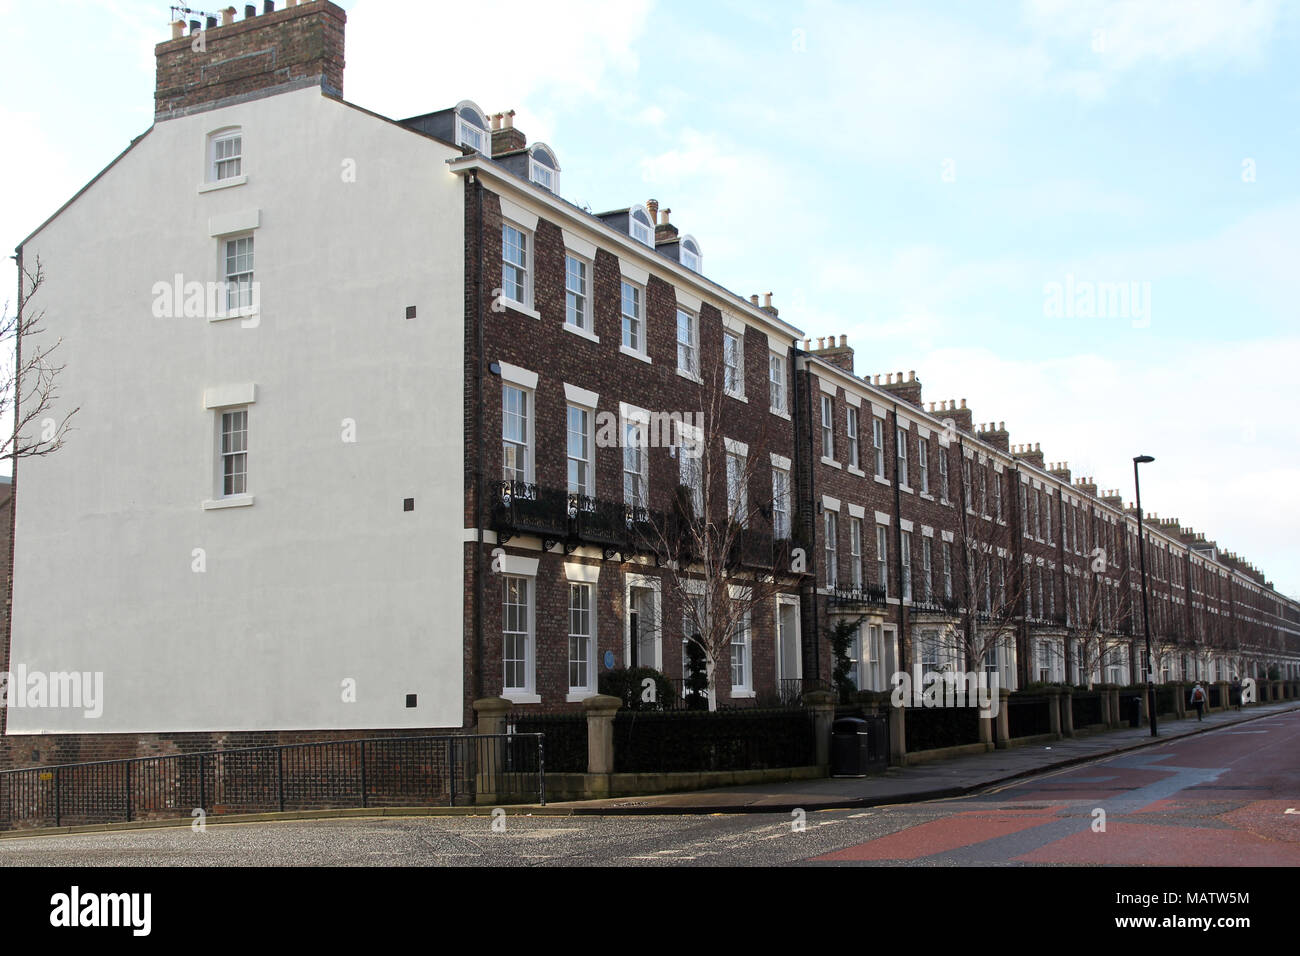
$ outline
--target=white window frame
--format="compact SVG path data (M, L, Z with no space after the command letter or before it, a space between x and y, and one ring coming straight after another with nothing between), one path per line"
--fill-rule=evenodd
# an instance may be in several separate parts
M692 503L696 518L702 517L703 508L703 429L680 422L673 422L677 433L679 465L679 483L690 490ZM700 450L695 454L688 452L688 446Z
M633 588L652 591L652 625L654 637L654 662L638 661L638 666L648 666L663 671L663 605L662 582L660 578L636 574L626 574L624 578L623 598L626 611L623 615L623 664L630 667L631 655L631 597Z
M862 533L863 519L853 516L849 519L850 531L850 583L852 587L859 589L863 586L863 574Z
M923 587L924 603L931 603L933 599L933 581L932 577L933 565L933 539L929 536L922 536Z
M679 373L689 378L699 381L700 371L699 348L699 318L697 314L678 305L676 312L677 369ZM682 340L682 327L683 317L687 322L687 340Z
M901 583L901 598L904 603L908 603L912 601L911 549L912 533L907 531L900 531L901 539L900 549L902 582Z
M747 528L749 511L747 482L748 450L744 444L725 439L725 469L726 473L728 518Z
M246 405L221 407L216 410L218 441L218 477L217 500L228 500L248 497L248 461L249 455L250 407ZM226 416L243 414L242 449L226 451ZM228 491L226 487L226 467L227 459L242 456L242 472L233 473L242 477L242 488L237 491Z
M733 630L730 642L729 662L731 693L731 697L753 697L753 645L752 608L746 610ZM735 662L737 649L740 650L742 678L738 684L735 679Z
M570 401L566 403L566 484L569 494L578 494L590 498L595 497L594 421L596 411L588 406ZM571 438L575 433L571 426L571 416L573 412L580 412L585 418L584 438L586 457L575 457L572 453L570 442ZM569 464L576 462L586 466L586 480L577 488L569 475Z
M848 447L847 465L852 468L860 470L859 439L859 409L851 405L846 405L846 424Z
M834 401L832 396L822 393L821 398L821 419L822 459L826 461L835 461L834 432L833 426L834 420Z
M745 392L744 336L741 332L723 328L723 346L722 350L724 390L728 396L743 400ZM734 355L734 363L730 361L728 342L735 342ZM737 387L732 386L733 380Z
M899 426L896 430L896 463L899 483L901 487L909 487L908 474L908 430Z
M597 684L596 637L596 586L594 582L574 580L571 576L568 581L569 587L568 640L566 671L569 699L582 699L595 693ZM587 594L586 621L587 635L574 634L573 622L575 610L574 601L575 592ZM578 684L573 683L574 649L574 640L586 645L586 682Z
M647 208L643 206L634 206L628 209L628 235L636 241L653 248L655 241L655 223ZM649 224L648 227L637 219L636 212L642 213Z
M508 573L502 575L502 696L517 703L528 703L541 701L536 694L535 672L536 644L536 575ZM525 629L521 632L507 630L506 609L511 581L523 582L526 592L526 598L523 604L527 618ZM524 681L522 685L508 685L507 680L507 662L521 660L507 657L506 641L509 635L522 636L524 643L522 665Z
M620 287L620 351L636 356L648 357L648 344L646 340L646 315L645 287L622 276ZM632 294L633 312L626 311L629 290ZM629 345L630 339L636 343Z
M517 382L503 381L501 394L502 452L502 480L522 482L526 484L533 484L535 480L535 429L536 425L535 390ZM507 389L522 394L525 407L523 414L525 436L522 442L512 438L508 438L506 433L507 397ZM517 473L507 475L506 466L506 443L522 447L526 456L522 478Z
M876 524L877 563L877 585L887 598L888 594L888 526L881 524Z
M650 501L648 484L649 472L649 420L638 417L624 416L620 423L620 440L622 447L623 500L629 507L648 507ZM629 485L629 476L635 476L640 492L639 496ZM635 429L637 441L633 443L629 438L629 429Z
M246 317L256 313L259 306L258 286L256 280L256 257L255 236L252 231L220 236L221 271L224 293L222 317ZM244 252L240 252L238 245L242 242L248 242ZM240 255L248 255L247 263L239 263ZM232 245L235 246L234 256L236 261L232 271ZM241 269L239 265L246 265L247 269ZM245 302L245 291L247 291L247 302Z
M207 137L207 165L206 183L214 185L233 185L246 182L247 178L245 171L242 128L235 126L216 130ZM232 155L218 158L218 152L221 144L229 143L238 139L238 151ZM238 167L232 172L227 170L227 175L221 175L221 165L234 162Z
M791 519L791 503L790 470L781 468L773 468L773 535L776 540L789 540L792 534Z
M838 587L838 512L825 508L823 526L824 538L825 574L825 585L829 590Z
M785 378L786 366L785 358L775 351L769 353L769 389L770 409L772 413L784 416L788 415Z
M950 502L950 490L948 460L947 452L941 442L938 457L941 501L946 504Z
M929 439L918 439L918 465L920 473L920 490L922 494L929 494L929 456L928 451L929 443Z
M798 679L802 677L802 642L800 612L800 600L797 594L778 593L775 602L775 620L774 624L776 673L778 683L783 680ZM794 674L786 673L782 651L782 609L787 606L793 608L794 612L792 616L794 632Z
M872 430L872 437L874 456L874 476L883 480L885 476L883 448L883 432L884 422L880 417L873 415Z
M506 304L529 312L533 311L534 261L534 236L532 231L517 223L503 218L502 223L502 278L501 297ZM507 236L506 230L513 230L522 238L524 263L521 265L507 258L506 248ZM516 298L511 293L514 289L507 291L505 271L507 266L523 272L522 298Z
M592 272L591 263L570 251L565 252L565 325L588 334L594 334L591 293L591 278ZM575 291L570 286L570 262L580 267L579 276L582 291ZM577 312L581 322L574 322L570 319Z

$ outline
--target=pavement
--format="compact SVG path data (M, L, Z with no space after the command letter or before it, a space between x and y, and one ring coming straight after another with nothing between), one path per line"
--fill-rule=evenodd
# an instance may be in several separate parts
M577 815L685 814L779 812L842 809L917 802L961 796L1051 770L1063 768L1299 709L1300 701L1290 700L1210 713L1199 722L1194 715L1183 719L1162 719L1157 722L1158 737L1152 739L1149 726L1097 732L1037 745L1021 746L911 766L892 767L880 774L855 778L823 778L785 783L771 783L669 794L578 801L548 802L545 808L511 808L511 812L571 813Z

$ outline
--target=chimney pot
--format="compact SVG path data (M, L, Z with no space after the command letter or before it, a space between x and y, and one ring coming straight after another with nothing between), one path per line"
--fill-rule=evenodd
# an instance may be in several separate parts
M263 9L264 14L268 14L274 12L275 9L274 0L264 0Z
M764 294L763 308L770 308L771 304L772 292L768 292Z
M811 351L811 338L805 338L804 343L804 351Z
M512 109L504 113L504 128L509 129L513 129L513 121L516 111Z
M172 37L173 40L183 38L185 29L185 23L183 20L173 21L171 25Z
M498 112L490 116L490 126L493 131L501 129L502 113Z
M645 204L650 216L650 220L652 224L657 224L659 220L658 218L659 204L656 199L650 198Z
M244 10L245 19L249 19L254 18L257 14L256 4L246 4Z
M913 383L916 379L916 375L915 370L909 370L908 381Z
M847 347L847 335L841 333L840 340L840 347L843 348Z
M825 337L818 337L817 342L817 349L820 350L824 349ZM757 297L756 294L753 298L756 305L757 303Z
M1000 421L998 426L1000 431L1005 431L1005 423Z
M961 402L961 406L960 404L961 409L966 409L967 405L966 404L966 399L962 397Z
M192 35L200 31L202 27L201 21L197 20L189 20L189 26L190 34Z
M221 11L222 17L222 25L225 26L233 23L236 12L236 8L232 6Z
M670 223L671 208L664 208L661 212L661 223L664 225L669 225Z
M759 305L758 304L758 298L757 294L752 294L749 298L750 302L755 306Z
M205 16L206 29L213 29L218 25L216 16Z

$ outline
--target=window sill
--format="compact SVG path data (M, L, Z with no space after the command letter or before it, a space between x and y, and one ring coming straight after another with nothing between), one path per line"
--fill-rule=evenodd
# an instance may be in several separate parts
M566 323L561 327L566 331L598 344L600 343L599 337L585 329Z
M909 494L913 494L915 493L913 489L905 484L900 484L899 488L901 492Z
M575 691L571 690L566 696L565 703L580 703L597 694L595 690L583 690Z
M681 377L699 385L703 385L703 381L697 374L684 369L679 366L676 370L676 374Z
M237 495L223 498L203 500L202 505L203 510L217 510L230 508L252 506L256 498L252 495Z
M849 473L859 477L866 477L866 473L856 466L849 464L846 469Z
M528 317L540 320L541 314L523 304L508 298L502 297L499 301L503 308L498 311L503 311L507 309L524 315Z
M218 322L234 320L241 320L241 323L249 327L256 326L258 323L259 311L255 308L247 308L234 311L228 314L209 316L208 321L213 323ZM253 322L249 323L250 318Z
M771 414L775 415L787 421L791 421L791 414L781 408L772 407L770 410Z
M873 478L877 483L887 486L891 486L891 482L889 480L878 475L874 475Z
M932 502L935 501L934 497L923 491L919 494L921 498Z
M503 692L501 696L515 704L539 704L542 702L541 695L516 691L514 692Z
M833 459L822 455L820 459L821 464L838 469L842 468L841 464Z
M748 404L748 398L741 392L737 392L730 390L724 390L726 395L731 398L746 404Z
M756 695L753 690L732 688L730 695L732 699L753 699Z
M648 355L635 351L624 345L620 345L619 351L623 354L648 364L653 364Z
M198 188L199 193L206 193L227 188L243 185L247 183L247 174L223 180L201 184Z

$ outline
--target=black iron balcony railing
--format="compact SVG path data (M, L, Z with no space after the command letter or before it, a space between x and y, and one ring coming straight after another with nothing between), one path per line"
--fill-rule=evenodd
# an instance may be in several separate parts
M730 556L732 564L741 567L763 569L772 569L774 560L774 542L770 533L757 529L743 528L734 536Z
M539 535L544 538L557 540L565 538L569 532L568 497L564 492L536 484L513 480L503 480L497 486L498 493L493 504L494 524L503 543L514 535L526 533Z
M880 606L886 604L887 593L885 589L874 585L863 585L861 586L837 586L831 589L828 603L832 605L873 605Z
M611 548L619 548L626 539L626 505L584 495L570 494L568 498L568 512L571 524L573 538L579 542Z

